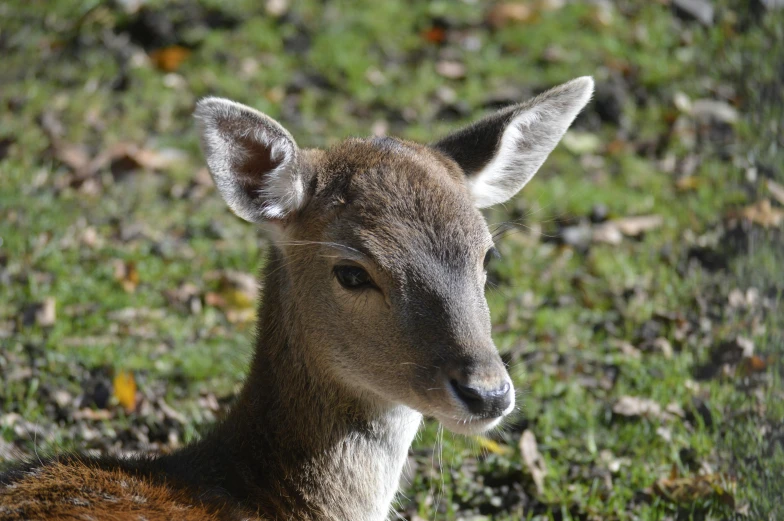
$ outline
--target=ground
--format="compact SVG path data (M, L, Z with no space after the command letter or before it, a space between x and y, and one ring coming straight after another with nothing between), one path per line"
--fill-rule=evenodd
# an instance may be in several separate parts
M521 406L504 428L485 437L467 438L444 433L430 422L415 444L397 511L402 519L782 519L784 451L783 331L784 186L784 16L775 1L509 2L345 2L89 1L17 2L0 4L0 381L0 462L65 449L95 451L168 451L192 439L230 403L246 369L253 331L255 285L267 244L262 234L227 211L204 169L190 115L199 96L220 95L251 105L282 121L302 146L326 146L348 135L388 134L428 141L496 107L521 100L575 76L592 75L598 84L595 99L531 183L514 201L488 212L502 257L491 266L489 295L496 340L517 385Z

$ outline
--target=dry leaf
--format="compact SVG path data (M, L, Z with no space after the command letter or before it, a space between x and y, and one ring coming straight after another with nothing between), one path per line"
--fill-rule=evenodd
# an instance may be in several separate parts
M276 18L278 18L284 15L288 12L289 8L289 0L267 0L265 4L265 9L268 14Z
M766 228L777 227L784 221L784 211L773 207L767 198L745 208L741 212L741 216L750 221Z
M692 176L686 176L678 179L675 183L676 189L682 192L688 191L692 191L697 189L701 183L700 177Z
M449 79L459 79L464 77L466 73L466 68L462 63L455 61L443 60L438 62L437 62L435 67L438 74Z
M539 451L535 436L531 430L525 430L521 436L519 444L520 449L523 460L534 481L538 494L543 494L544 490L544 478L546 474L546 468L544 460Z
M646 216L636 216L614 219L598 225L594 226L592 236L593 241L616 245L621 242L623 236L635 237L647 231L660 227L663 223L663 218L658 215L650 215Z
M768 189L772 196L779 204L784 205L784 186L781 185L769 179L766 180L766 185Z
M422 32L422 36L427 42L437 44L443 43L446 39L446 32L444 28L440 27L434 26Z
M624 236L637 236L644 232L660 227L663 222L663 218L658 215L651 215L647 216L638 216L622 218L611 221L619 230Z
M529 3L515 2L498 3L490 9L487 16L487 21L489 25L495 28L499 28L507 25L511 23L527 23L535 20L537 16L537 12Z
M740 363L736 374L743 376L747 376L751 374L765 371L767 368L767 363L764 359L757 355L753 355L743 359Z
M216 307L221 309L227 307L227 304L224 298L219 294L215 292L207 292L205 295L205 304L209 306Z
M52 147L53 153L56 159L65 165L80 177L89 175L92 171L92 161L90 156L85 147L81 145L71 144L58 139L57 141L52 143Z
M151 52L150 55L151 60L155 67L165 72L172 72L176 71L184 60L191 54L190 50L181 46L176 45L156 50Z
M733 107L724 101L707 99L700 99L692 102L691 107L691 114L696 120L708 122L713 121L729 124L733 124L737 122L739 118L738 111Z
M188 423L187 419L185 416L174 409L165 402L163 398L159 398L157 401L157 405L166 417L171 419L183 425Z
M134 262L130 261L126 262L119 259L114 260L114 276L115 280L119 281L124 290L129 293L134 292L139 282L139 275Z
M738 308L749 308L754 306L759 300L759 291L757 288L751 287L744 292L737 288L733 289L728 296L728 302L731 307Z
M613 406L613 413L627 417L638 417L642 416L659 417L662 411L661 406L656 402L652 400L630 396L622 396Z
M616 245L621 243L623 239L623 236L618 228L610 221L609 221L593 227L591 238L593 242L603 243L607 244Z
M50 296L45 298L43 302L38 306L35 312L35 321L39 326L48 327L53 326L56 320L56 302L55 298Z
M183 160L187 155L180 150L168 149L159 151L146 148L133 143L121 142L104 148L98 153L93 156L89 153L87 147L66 142L62 138L64 131L61 124L53 112L45 112L42 117L42 126L49 139L53 156L61 163L70 169L74 175L64 180L60 185L82 186L90 182L89 178L103 168L110 167L115 176L134 169L143 168L151 170L158 170L166 168L175 162Z
M178 305L183 306L189 310L192 314L197 314L202 311L201 292L198 287L191 283L184 283L179 287L165 290L164 295L170 305Z
M662 354L665 358L670 359L673 357L673 349L671 343L666 338L662 337L657 337L652 343L652 348L656 351Z
M620 154L629 148L628 143L621 139L615 139L611 141L606 145L605 150L607 154L612 155Z
M95 410L88 408L83 408L73 413L73 420L87 420L100 421L107 420L111 419L113 415L111 411L106 409L99 409Z
M640 350L636 348L630 343L627 341L616 339L611 339L610 344L614 347L620 350L623 354L632 358L639 359L642 355Z
M680 478L672 476L660 479L653 485L653 491L661 497L673 503L680 504L692 504L696 501L714 498L728 505L734 505L735 480L728 476L720 474L705 475Z
M489 452L498 455L510 456L513 452L512 448L506 445L502 445L495 441L483 436L475 436L474 438L478 443L481 448Z
M113 381L114 395L127 412L131 412L135 410L136 406L136 397L137 387L132 372L123 371L118 372Z
M205 304L221 309L225 314L227 319L233 323L250 322L256 319L255 304L257 298L258 288L256 278L249 274L235 271L224 271L207 274L206 279L218 277L219 287L217 292L209 292L205 294Z

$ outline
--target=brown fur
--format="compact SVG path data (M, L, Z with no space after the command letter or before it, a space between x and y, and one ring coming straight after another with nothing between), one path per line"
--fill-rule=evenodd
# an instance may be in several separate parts
M198 499L189 491L167 482L165 478L116 466L106 466L97 461L77 458L71 458L62 462L56 461L22 474L0 490L0 519L8 521L63 520L85 521L102 520L129 521L220 521L228 519L259 519L250 512L244 512L226 501Z
M328 150L300 150L288 132L267 116L227 100L206 99L197 108L205 154L215 182L231 209L244 218L268 227L273 240L265 270L255 352L246 384L227 418L199 441L168 456L130 460L69 457L31 464L0 475L0 516L4 519L228 520L251 519L313 521L379 521L385 519L422 414L433 416L454 431L472 435L495 426L514 406L509 377L492 341L483 262L493 242L477 202L507 200L530 178L590 96L591 80L582 78L444 140L432 147L391 138L349 139ZM373 283L360 289L345 287L335 273L347 265L364 269ZM465 161L477 145L486 149L474 151L481 161Z

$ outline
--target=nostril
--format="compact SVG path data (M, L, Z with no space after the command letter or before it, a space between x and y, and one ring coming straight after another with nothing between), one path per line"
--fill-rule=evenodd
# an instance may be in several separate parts
M473 414L477 414L499 416L507 409L511 402L511 384L505 381L501 386L494 389L487 389L477 386L465 384L453 379L450 382L457 396Z
M454 379L450 381L453 388L460 399L467 403L480 402L483 400L483 392L478 388L463 384Z

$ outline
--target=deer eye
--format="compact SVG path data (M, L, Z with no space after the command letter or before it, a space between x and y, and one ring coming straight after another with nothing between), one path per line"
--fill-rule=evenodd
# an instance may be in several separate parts
M500 254L497 249L493 246L486 253L483 263L484 268L488 268L487 267L491 260L496 258L500 258Z
M357 266L349 265L344 265L334 267L334 273L338 281L344 288L353 290L367 288L374 286L372 280L369 275L364 269Z

